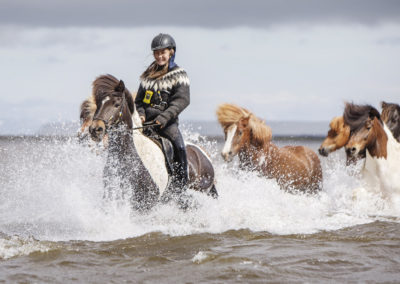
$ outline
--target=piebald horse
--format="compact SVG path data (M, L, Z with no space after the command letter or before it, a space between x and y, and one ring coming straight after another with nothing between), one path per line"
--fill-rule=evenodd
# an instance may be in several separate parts
M388 127L382 121L379 112L373 107L369 105L356 105L351 103L347 103L344 112L343 116L346 123L350 127L351 131L350 138L345 147L347 152L351 155L357 155L361 152L366 151L366 156L365 163L362 174L364 180L370 188L386 197L393 193L400 194L400 144L396 141Z
M302 146L287 146L280 148L271 142L272 136L271 128L250 112L245 109L232 104L223 104L218 107L217 112L218 121L223 128L225 135L225 144L221 154L225 161L230 161L236 154L239 157L240 167L257 171L268 178L275 179L281 188L293 192L298 191L310 193L314 193L318 191L322 188L322 168L317 154L309 148Z
M328 132L326 137L322 143L318 151L321 156L327 157L331 153L343 147L348 143L350 136L350 128L344 121L343 116L338 116L340 117L335 117L331 120L330 124L330 128ZM359 155L355 156L349 155L346 151L346 165L354 164L359 160L365 157L365 152L361 152Z
M127 192L131 195L130 199L135 208L142 209L150 209L157 201L169 199L166 195L174 192L164 154L159 145L151 139L141 133L142 125L135 107L132 95L125 87L124 83L111 75L101 75L93 83L92 97L82 104L81 117L85 121L89 115L91 122L89 129L92 139L99 143L107 133L108 137L108 154L103 176L106 197L113 197L116 187L122 188L123 192ZM214 170L210 159L202 149L192 144L186 144L189 169L189 188L206 193L217 198L217 192L215 187Z

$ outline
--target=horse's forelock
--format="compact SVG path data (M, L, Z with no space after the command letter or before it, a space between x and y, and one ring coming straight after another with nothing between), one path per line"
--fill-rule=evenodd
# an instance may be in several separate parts
M346 103L345 109L343 114L344 122L348 125L349 125L351 131L356 131L362 127L363 127L368 118L370 118L370 114L373 113L379 113L375 108L370 105L356 105L352 103ZM379 116L378 119L380 120Z
M240 107L233 104L221 104L218 108L216 114L217 112L217 117L219 122L224 129L228 128L231 125L236 123L241 119L246 116L248 116L252 113L245 109Z

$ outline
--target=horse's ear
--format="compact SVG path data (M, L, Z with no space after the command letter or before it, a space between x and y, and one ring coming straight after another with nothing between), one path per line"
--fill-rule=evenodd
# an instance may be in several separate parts
M387 103L384 101L381 102L381 107L384 108L388 107L387 106Z
M371 108L369 112L369 117L372 121L374 118L374 117L378 118L380 121L380 114L375 108Z
M124 91L125 87L125 85L123 81L121 79L116 87L115 86L115 91L120 92Z

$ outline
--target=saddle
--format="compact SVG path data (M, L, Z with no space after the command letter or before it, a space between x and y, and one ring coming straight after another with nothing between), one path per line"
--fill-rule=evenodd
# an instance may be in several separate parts
M149 128L145 129L144 128L143 134L152 140L162 151L164 155L165 159L166 167L169 175L172 176L174 175L174 169L173 165L174 161L174 151L172 143L166 138L163 137L157 134L153 129Z

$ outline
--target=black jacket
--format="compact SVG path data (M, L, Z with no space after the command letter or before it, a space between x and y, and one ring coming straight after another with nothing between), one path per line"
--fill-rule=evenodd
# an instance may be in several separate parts
M178 115L190 104L190 82L185 70L177 66L161 77L156 79L151 79L147 78L141 81L135 100L137 110L140 116L145 116L146 121L154 120L158 120L162 126L172 123L178 120ZM146 91L150 90L153 94L150 103L144 102ZM160 104L160 98L163 103ZM160 105L164 106L166 107L160 107Z

